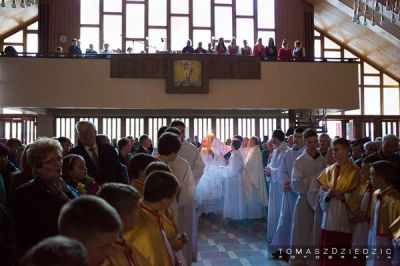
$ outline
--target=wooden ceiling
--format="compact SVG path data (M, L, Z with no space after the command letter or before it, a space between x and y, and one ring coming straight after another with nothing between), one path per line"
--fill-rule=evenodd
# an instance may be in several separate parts
M23 8L20 7L20 0L17 1L17 8L11 8L12 0L5 0L6 7L0 7L0 38L3 38L3 36L7 36L11 33L13 33L16 29L30 21L34 20L38 15L38 9L37 4L29 7Z
M350 7L338 0L306 0L314 5L315 18L314 22L317 29L336 40L336 41L355 54L362 57L381 70L400 82L400 36L395 36L387 32L384 28L377 26L372 27L370 21L367 27L353 23L352 18L353 13ZM398 21L395 27L399 27L400 23Z

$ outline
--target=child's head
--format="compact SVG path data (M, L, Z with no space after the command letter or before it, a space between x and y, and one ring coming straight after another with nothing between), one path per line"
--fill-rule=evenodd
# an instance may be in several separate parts
M379 160L378 159L376 156L367 156L362 160L361 171L360 170L362 178L364 178L366 180L370 179L370 164L375 162Z
M131 159L129 163L129 170L128 168L129 175L135 179L144 179L145 177L144 171L148 165L157 160L152 156L148 154L140 153L131 158Z
M146 177L150 174L155 171L165 171L169 172L171 171L169 165L165 163L160 161L155 161L151 163L146 167L144 173Z
M150 203L159 203L160 210L164 210L168 208L175 198L178 191L178 183L179 185L177 178L173 174L166 171L154 171L147 176L144 187L144 200Z
M125 184L115 183L108 183L103 185L99 192L97 194L98 197L102 198L106 201L113 207L117 210L123 224L123 231L127 231L134 225L134 221L139 208L139 202L141 196L137 190L131 186Z
M332 153L335 160L336 161L342 161L348 158L349 153L350 149L350 145L349 141L343 138L337 138L339 139L335 139L332 144Z
M79 155L73 154L71 154L64 157L63 160L62 176L64 180L68 181L72 181L79 182L87 177L87 169L85 161L83 157Z
M92 196L82 196L65 204L61 210L58 223L59 230L60 234L76 239L82 243L86 248L88 250L91 266L102 264L106 258L112 256L112 245L118 238L122 229L122 222L116 210L104 200L98 197Z
M29 250L20 261L19 265L24 266L39 266L43 265L52 266L68 266L72 265L79 266L89 266L89 260L88 253L86 249L81 243L76 240L72 239L62 236L55 236L53 237L47 238L41 241Z
M398 189L399 187L398 170L394 164L388 161L381 160L370 164L370 170L371 180L373 184L374 187L383 189L384 188L388 186L393 185L397 186Z

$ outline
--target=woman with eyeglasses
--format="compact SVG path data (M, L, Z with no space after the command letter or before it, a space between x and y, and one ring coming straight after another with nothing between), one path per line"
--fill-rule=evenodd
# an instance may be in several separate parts
M14 219L16 236L18 251L18 256L22 255L31 247L43 239L49 237L54 236L58 234L58 218L60 210L64 204L74 197L71 187L62 180L62 148L58 140L49 138L39 138L31 144L27 152L28 161L32 168L35 177L30 181L21 186L11 193L9 201L10 210Z

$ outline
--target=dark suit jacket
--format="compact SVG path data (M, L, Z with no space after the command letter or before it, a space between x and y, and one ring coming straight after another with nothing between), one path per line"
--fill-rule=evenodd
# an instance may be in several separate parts
M152 155L151 154L151 153L150 151L145 149L144 149L140 144L136 150L135 149L135 154L143 153L148 154Z
M77 154L82 156L85 160L88 171L88 175L94 178L95 182L101 185L102 184L108 182L114 182L123 183L123 172L121 164L118 155L116 151L112 146L105 144L97 142L100 171L100 173L97 169L91 158L85 149L83 145L78 142L78 145L71 150L68 154Z

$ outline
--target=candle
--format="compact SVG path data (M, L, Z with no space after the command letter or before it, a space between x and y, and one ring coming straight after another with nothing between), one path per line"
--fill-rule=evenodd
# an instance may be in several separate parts
M209 130L207 137L207 150L210 151L211 149L212 142L213 138L213 133L210 131Z

